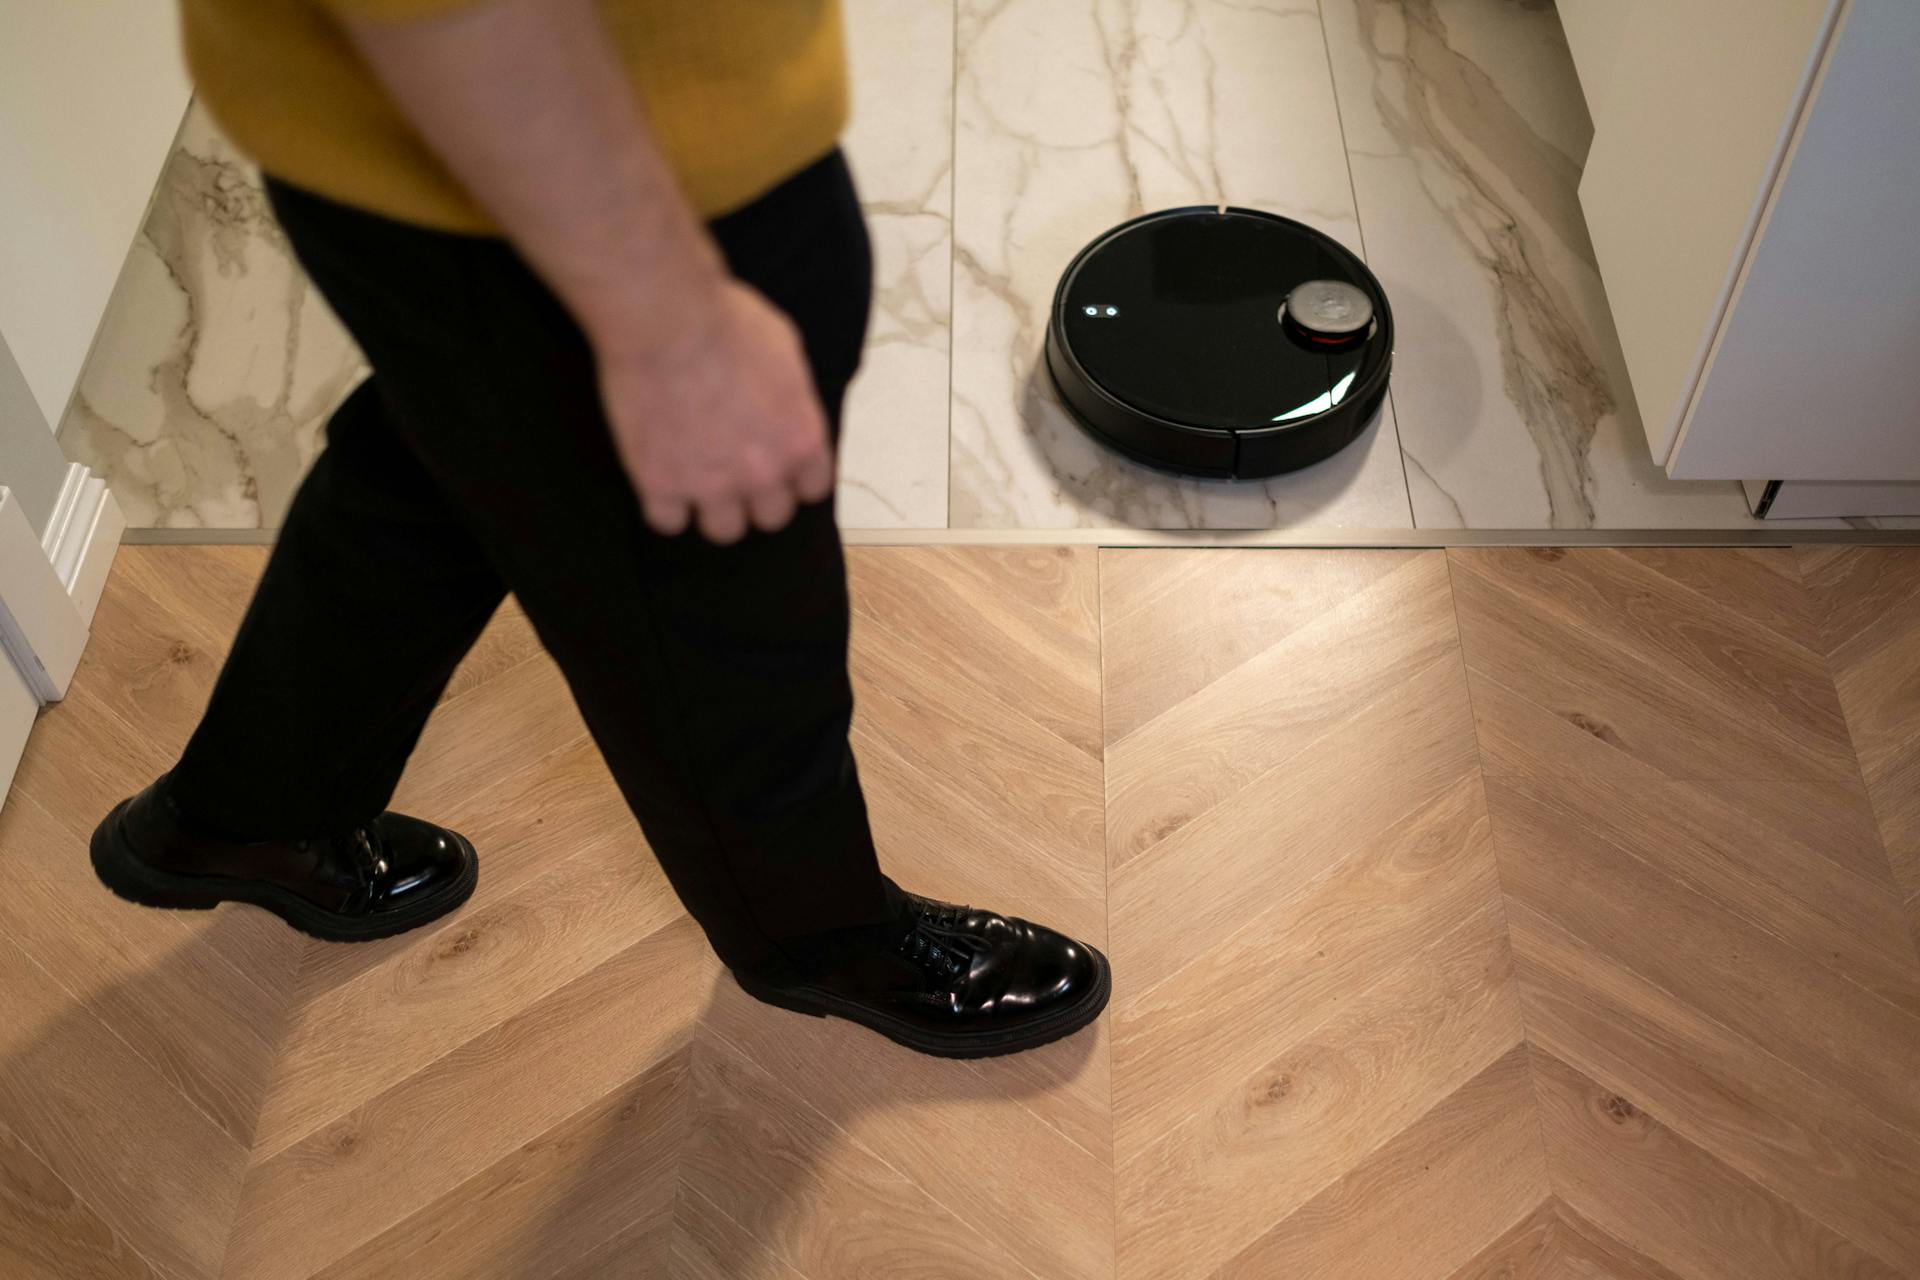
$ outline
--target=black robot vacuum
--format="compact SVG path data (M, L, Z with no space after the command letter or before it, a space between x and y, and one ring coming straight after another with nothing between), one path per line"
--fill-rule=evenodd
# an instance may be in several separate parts
M1388 389L1393 339L1391 309L1377 280L1359 258L1323 233L1288 218L1242 207L1170 209L1134 219L1103 234L1072 259L1057 288L1046 344L1048 368L1061 397L1078 421L1101 443L1139 462L1185 475L1245 479L1274 476L1322 461L1352 442L1373 419Z

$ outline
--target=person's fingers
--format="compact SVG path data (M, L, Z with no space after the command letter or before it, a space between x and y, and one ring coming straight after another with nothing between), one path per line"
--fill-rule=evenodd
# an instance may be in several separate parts
M835 476L831 451L823 446L810 452L791 470L793 490L803 502L818 502L830 496L833 490Z
M784 484L760 489L749 494L747 503L751 520L756 528L766 532L775 532L786 526L792 519L795 509L795 495L793 489Z
M745 506L737 496L728 495L701 500L697 509L697 519L701 534L713 543L724 545L739 541L747 532L747 519Z
M643 513L649 525L660 534L667 536L677 536L687 528L691 517L691 506L686 500L675 498L649 497L642 495Z

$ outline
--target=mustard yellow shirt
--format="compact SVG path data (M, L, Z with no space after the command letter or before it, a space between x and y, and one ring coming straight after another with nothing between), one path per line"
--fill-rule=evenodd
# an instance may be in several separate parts
M327 197L404 221L452 231L491 232L493 223L413 131L346 40L331 16L401 20L452 12L475 0L182 0L184 44L199 99L238 146L277 178ZM847 114L846 71L839 0L602 0L601 9L658 141L697 211L708 218L746 203L832 149Z

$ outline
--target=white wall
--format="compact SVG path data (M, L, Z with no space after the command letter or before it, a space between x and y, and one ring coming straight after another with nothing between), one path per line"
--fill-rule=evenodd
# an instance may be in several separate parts
M0 332L48 425L56 428L188 102L189 88L180 56L174 4L159 0L0 0Z

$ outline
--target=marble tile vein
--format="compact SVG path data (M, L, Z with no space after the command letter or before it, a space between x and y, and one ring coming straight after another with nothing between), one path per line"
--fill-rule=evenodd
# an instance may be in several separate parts
M1402 446L1427 483L1413 487L1417 521L1426 526L1571 527L1745 523L1745 505L1735 484L1683 485L1669 480L1647 453L1578 200L1578 182L1591 127L1553 5L1531 0L1325 0L1326 27L1357 199L1373 265L1397 307L1396 398Z
M366 371L357 351L294 262L253 172L198 109L191 111L164 172L149 216L131 252L59 435L68 454L103 472L135 527L273 527L318 448L325 418Z

